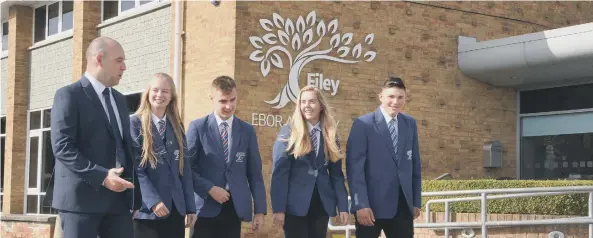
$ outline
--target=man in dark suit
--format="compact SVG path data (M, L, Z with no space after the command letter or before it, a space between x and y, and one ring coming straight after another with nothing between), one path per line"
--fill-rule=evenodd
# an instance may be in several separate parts
M211 99L214 105L214 112L207 116L190 122L187 132L187 138L189 151L188 156L191 160L193 173L195 197L198 218L194 227L193 238L216 238L220 237L231 238L239 238L241 231L241 221L252 221L252 214L255 213L251 228L256 231L263 225L263 217L266 213L266 196L262 173L262 167L256 134L253 126L234 116L237 100L236 84L232 78L225 76L220 76L213 81L211 92ZM254 209L252 213L252 197Z
M65 238L74 238L119 237L126 238L133 237L132 211L138 210L141 204L140 192L134 167L132 140L129 133L128 111L125 97L111 87L118 84L126 67L124 52L120 44L114 40L106 37L99 37L91 42L86 52L87 66L86 71L80 80L57 90L51 112L51 139L53 152L56 159L55 168L55 181L52 206L58 210Z
M365 238L377 238L383 229L387 237L413 238L413 220L419 216L421 204L421 167L416 120L408 115L401 113L406 99L406 88L403 81L399 78L389 78L383 85L382 91L379 95L381 105L373 112L354 120L347 144L347 173L352 203L351 212L356 214L356 237Z

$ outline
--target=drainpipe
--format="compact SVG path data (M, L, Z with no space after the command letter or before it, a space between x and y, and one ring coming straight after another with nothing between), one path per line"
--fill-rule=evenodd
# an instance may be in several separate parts
M181 6L184 2L181 0L176 0L175 9L175 25L174 56L174 66L173 78L175 86L179 91L180 74L181 60L181 42L183 33L181 29L181 14L182 10Z
M176 0L175 9L175 30L174 35L175 33L174 46L174 58L173 79L176 90L177 89L179 101L178 109L180 114L181 119L183 122L184 114L184 97L182 88L180 86L180 78L181 64L182 54L181 50L182 38L184 33L181 28L182 24L181 20L182 8L183 0Z

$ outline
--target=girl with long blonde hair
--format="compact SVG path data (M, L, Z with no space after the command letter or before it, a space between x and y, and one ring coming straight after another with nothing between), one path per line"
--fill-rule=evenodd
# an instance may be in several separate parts
M196 207L194 202L192 174L189 161L185 159L187 149L184 129L178 109L178 98L172 78L164 73L158 73L153 76L152 82L142 94L139 108L130 118L130 127L135 149L135 157L139 165L137 172L141 190L143 203L141 208L134 218L135 237L184 237L185 227L190 227L195 220Z
M344 224L348 218L348 211L347 196L342 169L342 161L344 155L340 148L337 133L336 123L328 103L321 91L314 86L305 86L300 92L298 96L295 110L288 124L282 127L273 148L273 169L271 183L271 197L275 223L283 227L286 238L296 237L301 238L318 238L326 237L328 220L330 216L337 216L336 207L339 212L339 221Z

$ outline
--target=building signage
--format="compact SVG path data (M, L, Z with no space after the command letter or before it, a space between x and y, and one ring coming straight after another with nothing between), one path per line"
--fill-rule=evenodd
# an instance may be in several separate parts
M264 36L250 36L249 40L254 49L248 58L252 61L259 63L259 69L263 77L268 76L272 67L288 70L289 75L286 83L274 98L264 102L276 109L284 108L290 102L296 102L300 86L299 81L302 69L310 62L324 60L347 64L354 64L362 61L371 62L376 56L376 52L364 49L373 43L374 33L367 34L362 43L352 43L353 33L342 33L338 31L338 19L333 19L326 24L322 18L318 20L315 11L311 11L306 17L300 16L294 21L289 18L285 18L274 12L271 19L259 19L260 26L265 30ZM332 96L337 94L340 84L340 80L321 73L307 72L306 77L306 84L315 86ZM282 118L277 115L268 115L264 113L253 113L252 118L252 124L258 126L271 126L275 127L282 124Z

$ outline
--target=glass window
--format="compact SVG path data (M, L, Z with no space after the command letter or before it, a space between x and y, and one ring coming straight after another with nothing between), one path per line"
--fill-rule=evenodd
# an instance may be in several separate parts
M35 111L30 113L30 130L33 130L40 129L41 123L41 111Z
M1 208L2 201L4 182L4 174L5 154L5 134L6 128L5 130L6 123L6 119L5 117L1 117L1 123L0 144L0 193L0 210Z
M593 84L587 84L583 85L579 85L544 89L525 91L520 91L520 114L547 112L573 110L591 108L593 108Z
M35 136L36 137L30 137L29 156L29 174L28 181L29 179L29 184L28 188L37 188L37 176L38 155L39 137Z
M57 2L50 5L48 5L48 16L47 20L48 32L48 36L54 35L55 34L59 32L59 26L60 16L59 12L60 8L59 9L60 4L61 3Z
M34 21L35 26L34 33L34 42L36 42L41 41L45 39L46 31L46 26L45 22L46 16L46 6L42 6L35 9L35 23Z
M118 14L118 4L119 4L117 0L104 0L103 3L103 20L106 20L117 16Z
M124 96L126 97L127 105L129 112L130 115L135 113L138 108L139 108L141 96L141 93L135 93L137 94L132 94Z
M1 40L2 44L2 51L4 51L8 50L8 33L9 29L8 22L4 22L3 24L2 22L2 36Z
M68 1L62 1L54 2L50 4L41 6L35 9L34 42L38 42L47 39L47 37L57 34L64 31L72 29L73 25L73 2L70 0Z
M29 116L31 123L29 134L28 175L27 206L27 213L57 214L57 211L51 208L51 204L44 200L46 193L53 182L55 160L51 145L51 132L50 127L51 113L51 109L46 109L42 110L29 112Z
M68 30L73 28L73 1L63 1L62 6L62 31Z
M593 179L593 150L592 146L593 140L593 133L581 133L575 134L552 135L521 137L521 179Z
M121 12L122 12L126 11L135 7L136 3L136 1L134 0L120 0L121 8Z
M150 3L154 2L158 2L161 0L103 0L103 21L110 19L117 16L121 13L138 7Z

